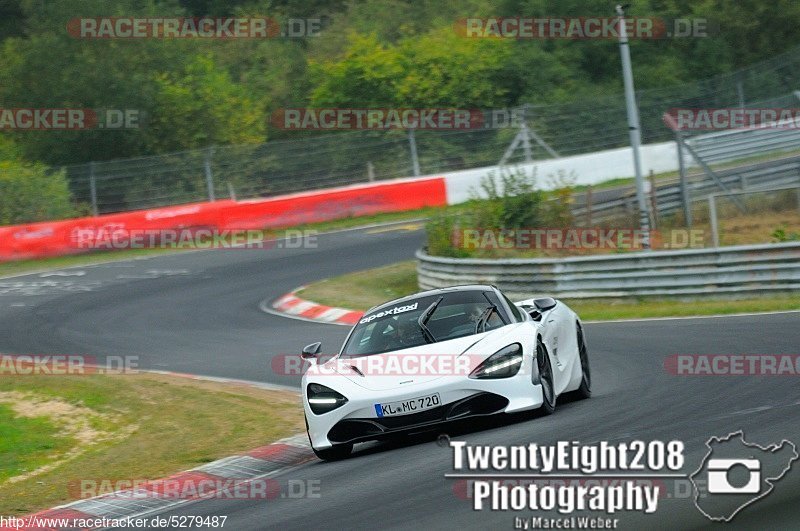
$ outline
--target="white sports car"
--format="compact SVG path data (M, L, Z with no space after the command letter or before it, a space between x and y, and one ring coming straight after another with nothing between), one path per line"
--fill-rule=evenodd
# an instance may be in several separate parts
M326 360L320 358L321 343L315 343L303 348L302 357L312 363L302 380L303 401L310 444L317 456L326 460L340 459L350 454L354 443L378 439L403 433L424 431L437 424L474 417L542 408L547 415L554 411L558 396L569 391L585 399L591 395L591 381L585 338L579 317L562 302L549 298L534 299L513 303L495 286L469 285L426 291L388 302L368 310L348 335L339 353Z

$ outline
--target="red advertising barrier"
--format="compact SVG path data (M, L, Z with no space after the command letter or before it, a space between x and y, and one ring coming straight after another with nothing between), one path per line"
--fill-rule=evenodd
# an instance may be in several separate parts
M431 206L446 206L446 195L444 178L436 178L367 185L362 185L282 196L263 200L240 202L223 211L223 225L220 229L238 229L242 230L285 227L306 223L322 222L347 217L355 217L379 213L405 211Z
M13 226L0 227L0 260L4 261L47 257L79 253L88 250L80 245L82 235L86 230L95 234L101 231L110 233L132 229L149 230L161 229L202 228L215 228L219 226L221 218L220 213L227 206L236 204L232 201L226 200L212 203L197 203L99 216Z
M409 210L430 206L446 206L446 191L443 177L361 185L302 193L260 200L236 202L230 200L188 204L92 217L0 227L0 261L40 258L85 252L87 248L80 246L83 234L111 233L138 230L189 229L197 228L221 230L244 230L287 227L294 225L381 213Z

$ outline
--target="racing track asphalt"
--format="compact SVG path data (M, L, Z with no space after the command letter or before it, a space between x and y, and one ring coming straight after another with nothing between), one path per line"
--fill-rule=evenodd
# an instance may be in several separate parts
M296 352L303 344L322 339L324 351L334 351L348 330L344 327L292 320L258 311L259 302L319 278L411 258L422 239L421 232L356 230L320 236L317 249L230 250L181 254L68 270L46 276L30 275L0 281L0 351L17 353L119 355L138 355L141 367L296 385L298 378L273 374L269 361L272 356ZM797 376L672 376L664 370L664 359L671 354L797 354L800 341L800 312L774 315L588 324L586 330L592 363L595 395L588 401L562 402L553 416L524 415L467 426L447 427L447 434L472 444L521 444L566 441L683 440L687 446L685 472L694 472L705 454L705 440L742 429L748 441L765 445L787 439L800 444L800 389ZM452 450L436 445L436 432L392 443L363 445L350 459L334 463L312 462L284 473L283 480L319 482L319 498L282 497L274 500L207 500L178 508L169 514L229 516L225 528L238 530L309 528L511 529L514 516L531 517L532 512L474 512L469 501L457 496L455 480L443 478L452 468ZM738 515L732 524L713 524L721 528L796 529L800 503L800 466L797 462L791 472L777 484L775 491ZM691 528L709 525L688 497L663 498L655 515L619 514L621 528Z

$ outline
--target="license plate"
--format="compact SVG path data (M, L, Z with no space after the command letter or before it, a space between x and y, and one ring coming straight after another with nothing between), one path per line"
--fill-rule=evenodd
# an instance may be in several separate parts
M441 404L440 396L437 392L430 395L399 401L380 404L378 403L374 405L377 417L383 417L396 416L416 413L437 407Z

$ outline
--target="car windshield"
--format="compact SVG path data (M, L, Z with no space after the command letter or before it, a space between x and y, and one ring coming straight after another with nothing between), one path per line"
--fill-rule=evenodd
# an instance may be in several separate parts
M453 339L491 330L507 324L507 320L493 291L471 290L473 291L456 291L420 297L389 306L383 306L364 315L354 329L342 351L342 356L363 356L398 350ZM418 322L421 315L435 303L435 307L425 321L429 336Z

